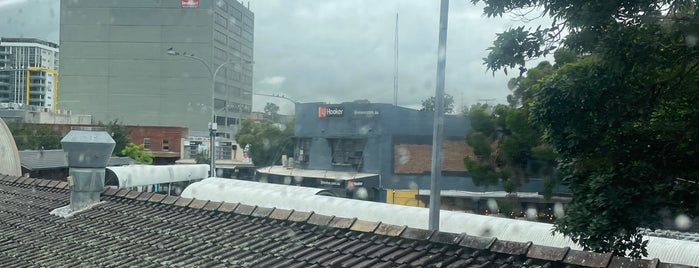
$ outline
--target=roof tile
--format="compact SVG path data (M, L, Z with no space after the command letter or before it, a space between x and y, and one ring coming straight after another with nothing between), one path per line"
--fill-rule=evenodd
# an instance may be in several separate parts
M34 182L38 181L38 183L34 183L37 185L41 187L46 187L50 181L51 180L42 179L38 179ZM29 182L29 179L23 183L27 184L31 184L33 183Z
M289 217L288 216L287 220L295 222L306 222L310 217L313 213L311 212L293 211Z
M292 213L292 210L281 209L279 208L275 208L269 216L269 218L279 220L287 220Z
M481 250L484 249L489 249L494 243L497 239L498 238L490 237L481 237L477 236L465 235L459 243L460 246L472 248Z
M418 229L409 227L404 230L404 231L401 235L401 237L409 239L418 240L428 240L432 235L435 231L430 230Z
M532 258L551 261L562 261L565 256L570 249L569 247L560 248L538 245L531 245L527 253L527 257Z
M201 209L207 204L208 200L193 199L187 206L194 209Z
M562 262L568 264L591 267L607 267L611 259L612 255L611 253L606 254L574 250L570 250Z
M268 217L274 210L274 208L260 207L256 207L254 211L251 214L252 216L257 217Z
M650 268L653 260L635 259L626 258L615 256L613 256L610 263L608 267L613 267L636 268Z
M102 192L103 195L112 196L118 192L120 190L117 188L108 188Z
M382 223L376 228L377 229L373 232L380 235L395 236L400 236L403 231L408 227L406 226L401 226L383 223Z
M174 204L176 202L180 199L178 196L167 196L161 201L160 202L161 204L170 205ZM117 194L118 196L118 193Z
M142 192L138 191L132 190L127 193L125 197L130 199L134 199L138 197L141 193Z
M165 196L167 195L156 193L155 192L148 200L148 201L153 202L159 203L160 202L167 197Z
M32 178L27 178L21 183L32 185L30 184L37 183L40 181L38 179Z
M329 216L317 214L312 214L308 220L307 222L311 224L322 226L326 226L332 220L334 216Z
M7 175L1 180L4 181L5 181L9 183L13 183L20 178L16 176L13 176Z
M126 196L129 191L124 189L121 189L116 193L113 195L117 197L122 197Z
M430 237L429 241L445 244L457 244L460 242L464 235L460 234L441 232L437 231Z
M215 210L222 212L227 212L225 213L232 212L233 212L238 205L238 203L234 203L224 202Z
M380 222L374 222L361 220L357 220L351 225L350 230L368 233L374 232L378 226L379 226Z
M64 181L60 181L56 186L56 188L65 189L69 188L68 187L68 183Z
M341 229L347 229L351 227L352 225L356 220L356 218L352 218L334 217L328 224L329 227Z
M55 188L59 183L60 181L55 180L51 180L47 185L47 187Z
M141 193L136 199L136 200L141 201L147 201L150 197L154 195L154 193L150 192L143 192L145 193Z
M210 211L214 211L218 209L223 203L224 202L218 202L210 201L202 208L205 210Z
M17 180L16 180L13 182L19 184L24 182L24 181L28 179L25 177L18 177Z
M496 240L490 248L491 251L499 253L503 253L511 255L525 255L532 244L531 242L520 242L500 240Z
M239 204L233 213L250 216L257 206L252 206L243 204Z
M186 198L180 197L175 201L174 205L176 206L185 207L189 205L192 201L194 199L190 198Z

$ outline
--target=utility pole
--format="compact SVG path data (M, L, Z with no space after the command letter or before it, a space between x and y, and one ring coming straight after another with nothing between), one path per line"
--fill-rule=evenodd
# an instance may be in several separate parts
M448 12L449 0L441 0L440 9L439 37L438 54L438 61L437 68L435 102L434 124L432 148L432 159L430 191L429 218L429 230L439 230L439 222L441 202L441 151L443 137L444 113L444 97L445 77L446 55L446 49L448 17Z

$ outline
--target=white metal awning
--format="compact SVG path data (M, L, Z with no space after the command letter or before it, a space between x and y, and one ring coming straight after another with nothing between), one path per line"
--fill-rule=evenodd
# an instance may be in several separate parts
M301 169L289 168L282 166L271 166L257 169L258 174L259 173L277 175L283 176L296 177L305 177L314 178L329 179L347 181L357 179L369 178L370 177L379 176L379 174L368 173L350 172L331 171L325 170L313 170Z

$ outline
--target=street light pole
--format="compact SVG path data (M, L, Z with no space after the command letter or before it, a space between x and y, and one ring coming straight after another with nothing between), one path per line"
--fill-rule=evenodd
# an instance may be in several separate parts
M209 73L212 80L211 83L211 92L212 96L211 107L211 121L208 125L210 136L210 177L216 177L216 165L215 161L216 151L216 141L217 125L215 111L215 86L216 76L219 70L227 64L236 63L254 64L254 61L244 60L235 60L229 61L222 63L216 67L216 69L212 71L211 64L205 60L192 54L186 53L182 53L175 51L172 47L167 50L167 55L177 56L181 56L197 60L203 64L207 69Z

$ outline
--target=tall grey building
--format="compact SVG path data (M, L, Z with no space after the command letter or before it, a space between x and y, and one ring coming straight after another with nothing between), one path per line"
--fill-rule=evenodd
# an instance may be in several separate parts
M58 45L52 42L31 38L0 38L0 107L7 108L7 107L18 108L25 105L37 106L52 111L56 110L56 101L59 52Z
M96 0L92 1L61 1L60 32L61 57L60 98L59 105L75 112L92 114L94 120L107 121L118 119L126 124L139 125L180 126L188 127L191 133L207 131L207 123L212 121L212 101L219 131L229 135L235 132L240 122L250 114L252 102L252 64L243 62L253 60L253 46L254 14L246 7L235 0L215 0L209 1L187 0L119 0ZM212 98L212 74L216 68L225 63L215 76L215 102ZM170 48L180 53L167 53Z

